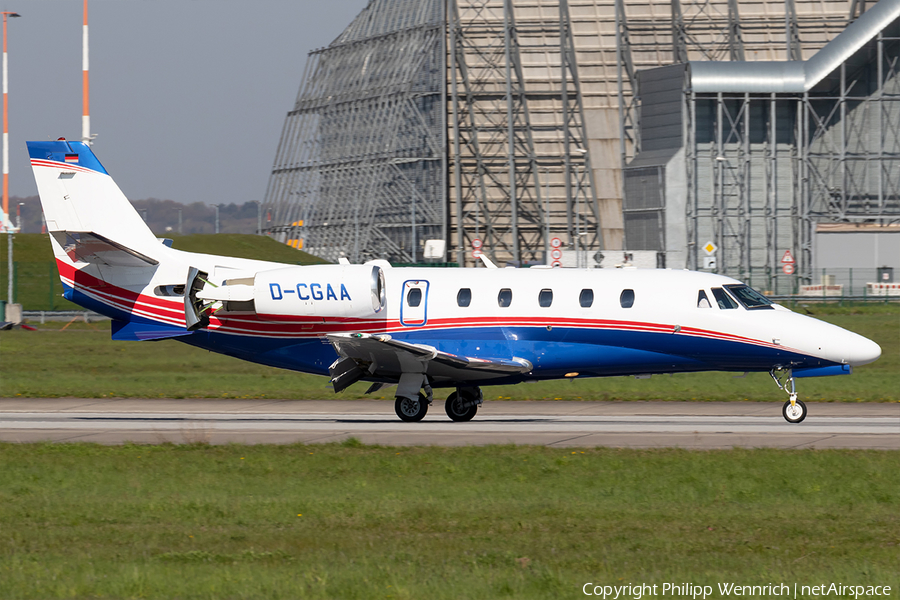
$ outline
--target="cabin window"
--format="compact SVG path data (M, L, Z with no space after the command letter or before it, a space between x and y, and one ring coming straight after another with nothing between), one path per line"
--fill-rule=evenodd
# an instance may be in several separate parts
M591 307L594 299L593 289L583 289L580 293L579 300L580 306L586 308Z
M720 309L734 309L738 308L738 304L721 288L712 288L711 290L716 300L717 304Z
M701 289L698 294L698 300L697 304L698 308L711 308L711 304L709 300L705 291Z
M408 306L413 307L417 307L421 304L422 298L422 290L419 288L413 288L408 291L407 297L407 302Z
M539 307L550 307L552 303L553 298L553 294L552 290L548 289L542 289L539 294Z
M752 310L759 309L773 309L773 303L767 298L755 290L746 285L738 284L734 284L725 286L737 299L737 300L748 309Z
M501 289L498 295L498 305L503 308L511 306L512 296L512 292L510 288Z
M459 307L467 307L470 305L472 296L470 288L461 288L457 295L457 303Z
M635 297L634 291L631 289L624 289L620 295L620 304L622 308L630 308L633 306Z

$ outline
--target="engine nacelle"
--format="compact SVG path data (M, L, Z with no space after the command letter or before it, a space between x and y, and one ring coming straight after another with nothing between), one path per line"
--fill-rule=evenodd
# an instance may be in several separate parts
M368 265L317 265L290 267L257 273L253 280L254 311L262 318L277 318L282 316L353 317L358 318L373 317L384 309L386 300L384 275L380 266Z

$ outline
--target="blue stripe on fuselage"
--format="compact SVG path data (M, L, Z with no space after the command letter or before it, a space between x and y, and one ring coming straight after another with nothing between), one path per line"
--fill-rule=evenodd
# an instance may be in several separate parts
M398 332L391 334L394 339L433 346L444 352L478 358L524 358L534 363L534 370L528 375L505 376L490 383L513 383L529 379L549 379L563 377L566 373L577 372L582 376L606 376L648 373L669 373L713 370L724 371L769 371L774 365L794 364L797 369L830 366L832 362L784 350L731 341L649 332L594 330L554 327L552 333L543 328L519 327L485 327L425 332ZM177 340L240 358L282 368L324 375L337 356L331 345L321 338L275 338L234 335L212 331Z

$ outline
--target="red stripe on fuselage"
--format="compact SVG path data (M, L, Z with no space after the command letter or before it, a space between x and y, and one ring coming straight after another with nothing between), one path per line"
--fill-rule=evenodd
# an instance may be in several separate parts
M57 258L57 264L61 277L69 281L73 288L115 308L128 312L132 312L141 316L181 326L185 325L183 305L181 301L170 301L135 292L113 285L83 271Z
M414 327L403 326L397 319L325 318L312 316L268 315L264 318L252 315L212 315L209 330L227 334L279 338L300 338L321 337L330 333L390 333L471 328L536 327L542 328L547 326L585 329L664 333L675 334L673 325L634 321L561 317L450 317L429 319L426 325ZM181 326L185 324L183 302L159 298L151 295L137 293L111 284L86 273L67 263L56 259L61 276L70 281L74 288L116 308L170 324ZM796 352L800 351L767 342L734 334L692 327L682 327L678 334L747 344Z

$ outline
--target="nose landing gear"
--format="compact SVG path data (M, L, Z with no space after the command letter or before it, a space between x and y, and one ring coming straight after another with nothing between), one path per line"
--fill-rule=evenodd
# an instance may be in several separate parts
M798 399L796 399L786 401L783 406L783 415L786 421L790 423L799 423L803 421L807 414L807 409L804 403Z
M782 409L783 417L790 423L800 423L807 417L807 409L804 403L798 399L795 387L795 381L791 369L774 368L770 371L770 375L781 390L789 394L789 400L785 402Z

